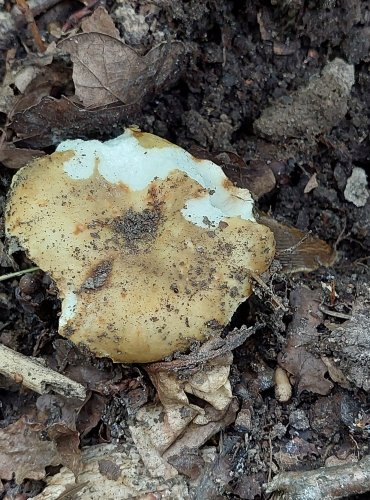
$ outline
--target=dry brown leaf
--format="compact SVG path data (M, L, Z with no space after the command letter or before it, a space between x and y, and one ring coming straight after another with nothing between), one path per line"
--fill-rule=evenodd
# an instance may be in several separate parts
M120 38L118 29L116 27L113 20L104 7L99 6L91 15L83 19L81 25L82 31L85 33L93 32L105 34L118 39Z
M211 153L201 147L193 146L189 151L196 157L210 160L221 166L224 172L227 176L236 186L249 189L255 198L258 199L264 195L271 192L276 187L276 178L267 161L256 159L246 163L243 158L233 152L225 151L217 154Z
M232 355L229 351L227 354L207 361L195 368L191 364L188 370L184 368L180 374L170 370L165 365L161 371L157 362L145 367L156 388L161 404L147 405L137 411L134 422L130 425L131 434L144 463L153 474L158 470L166 478L174 477L176 470L170 464L167 459L175 455L179 457L189 448L194 451L204 444L208 439L235 420L238 405L232 394L229 378L229 373L232 362ZM197 399L195 404L190 401L189 395L194 395Z
M58 64L55 64L41 68L33 79L28 84L24 91L24 95L19 97L13 109L13 114L27 109L38 104L43 97L51 95L53 93L58 93L66 88L70 80L71 74L70 70L62 65Z
M179 58L183 53L183 44L179 42L163 43L153 48L144 56L140 56L133 49L114 37L101 33L81 33L62 41L58 45L62 50L70 54L73 64L73 77L76 94L86 108L95 108L118 102L125 104L135 103L162 86L164 82L179 71Z
M157 390L159 399L166 409L171 409L178 406L195 409L197 413L202 413L201 408L189 403L188 395L192 394L201 399L206 401L218 410L223 410L230 404L232 397L232 393L229 378L230 367L232 363L232 353L228 354L209 361L195 371L192 368L187 374L185 369L180 376L176 373L165 370L159 372L157 369L151 370L151 365L147 365L146 369L151 379Z
M255 333L255 327L247 327L243 324L240 329L235 328L224 338L220 336L215 336L204 342L200 346L196 346L194 350L188 354L181 354L176 358L171 361L162 361L144 365L144 367L149 373L162 372L182 372L184 369L189 374L190 370L197 371L199 366L209 361L226 355L244 343L246 339Z
M176 476L176 471L167 459L184 454L188 450L197 450L202 446L213 436L235 421L236 413L239 406L235 397L223 411L217 410L210 405L206 404L203 409L206 424L202 425L192 420L196 412L188 407L176 407L164 409L162 405L147 405L137 413L135 422L130 425L131 434L143 461L153 476L160 474L167 479Z
M0 162L8 168L14 169L18 169L22 167L35 158L45 155L43 151L39 150L35 150L22 148L16 148L12 143L7 143L0 147Z
M278 361L281 367L294 376L297 384L299 394L304 390L323 395L327 395L334 386L325 376L327 372L327 368L321 359L314 356L307 348L318 343L318 335L317 328L323 319L322 314L319 309L320 301L320 292L317 290L311 290L303 286L299 286L291 292L290 302L294 312L293 318L288 328L288 338L287 343L278 357Z
M45 467L52 465L56 466L60 464L61 460L54 442L43 439L41 434L46 428L41 424L29 424L26 417L22 417L21 419L5 428L0 430L0 477L5 480L11 480L14 474L17 483L21 483L25 478L39 480L45 478Z
M216 410L209 405L204 406L206 424L200 425L194 421L188 426L183 434L167 449L162 457L166 460L173 456L180 455L187 449L197 450L207 442L210 438L226 428L231 423L235 422L236 416L239 406L237 399L233 398L228 407L221 411Z
M116 125L124 120L131 121L139 107L135 105L119 105L102 108L90 111L76 105L72 101L65 97L58 99L51 97L44 97L42 100L29 108L15 114L10 127L17 135L21 139L26 143L39 148L57 144L66 138L85 137L90 137L101 134L101 130L115 129Z
M79 435L76 428L76 422L80 411L84 403L74 398L67 399L62 396L45 394L39 397L37 401L38 416L39 420L45 421L45 431L50 439L55 443L61 458L59 463L61 463L77 474L81 465L79 445L80 444Z
M315 270L322 266L328 267L333 265L337 257L336 251L327 243L320 239L303 232L296 228L283 224L268 216L260 215L258 219L261 223L269 227L274 233L276 244L276 258L282 266L283 271L287 273L306 272L310 272Z

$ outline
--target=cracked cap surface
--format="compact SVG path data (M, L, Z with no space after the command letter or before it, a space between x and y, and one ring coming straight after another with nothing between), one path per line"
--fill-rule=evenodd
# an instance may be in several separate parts
M198 160L182 149L156 136L128 129L122 136L107 142L77 140L63 142L52 155L40 158L18 171L14 178L6 210L6 235L15 237L34 262L54 278L63 301L58 333L99 356L108 356L116 362L147 362L159 360L176 351L185 350L193 340L202 340L229 322L236 308L252 293L248 270L258 273L266 270L274 255L274 239L271 230L253 220L253 201L248 190L234 187L218 165L206 160Z

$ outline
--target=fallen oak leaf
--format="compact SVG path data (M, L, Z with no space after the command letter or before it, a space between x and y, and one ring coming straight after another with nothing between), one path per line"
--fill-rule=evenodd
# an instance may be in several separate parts
M184 52L184 45L180 42L163 43L153 48L145 56L140 56L136 51L116 38L102 33L91 32L75 35L58 43L58 48L70 54L73 65L73 78L76 94L86 108L95 108L118 102L125 104L132 104L158 89L172 76L178 73L180 59Z

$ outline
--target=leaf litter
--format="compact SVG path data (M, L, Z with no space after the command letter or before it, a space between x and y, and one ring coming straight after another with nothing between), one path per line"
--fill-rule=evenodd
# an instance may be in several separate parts
M35 498L52 499L71 495L75 498L101 498L111 492L113 497L139 495L186 498L191 488L204 498L215 498L226 489L245 498L261 495L266 477L254 464L261 464L260 443L271 441L271 469L274 473L280 468L297 468L298 462L317 464L315 446L296 430L278 429L279 422L266 434L262 404L273 382L261 382L261 372L265 362L257 356L251 361L250 349L265 349L265 358L271 366L280 350L279 362L287 371L294 389L292 400L284 406L267 397L269 403L283 419L298 405L311 407L311 432L338 434L343 424L339 417L331 428L326 417L332 412L350 406L343 397L319 397L312 406L312 394L327 394L336 390L329 378L346 389L345 378L365 391L369 391L368 344L364 335L367 318L368 300L360 297L353 307L353 317L345 323L330 323L330 318L320 307L322 299L316 285L310 290L297 286L290 296L290 316L281 311L274 313L276 338L285 331L281 323L284 316L288 337L279 347L269 341L269 322L261 311L265 307L273 315L267 304L260 305L256 313L254 302L242 314L260 322L249 336L242 330L228 342L221 338L218 344L192 351L188 354L138 370L116 370L108 361L92 365L83 356L56 346L59 357L58 368L90 389L85 403L69 401L54 395L41 396L37 402L38 413L13 421L3 420L0 439L3 444L2 478L10 481L14 472L17 483L24 478L44 479L48 487ZM78 11L73 18L75 25L67 39L60 29L57 38L62 40L58 48L51 41L43 56L32 52L33 43L25 32L24 18L17 14L18 33L22 33L24 45L32 48L19 63L11 49L7 49L7 72L0 94L1 111L6 119L0 150L0 161L9 168L18 169L32 157L44 154L43 150L68 137L88 137L108 134L119 125L133 122L145 104L176 82L186 67L184 57L188 47L179 42L164 42L150 49L133 49L122 42L112 18L103 7L99 7L88 17L81 18L88 10ZM276 235L279 252L276 266L266 278L281 297L286 298L286 274L313 271L321 265L331 266L338 256L329 245L307 233L271 219L269 223ZM266 196L274 197L289 179L288 154L260 139L263 148L273 154L252 161L239 157L233 152L218 151L219 161L235 183L248 186L262 205ZM238 412L235 392L241 402L239 425L243 428L242 441L229 448L215 435L234 422ZM366 430L369 420L352 409L346 417L352 433ZM317 196L323 185L319 170L309 178L316 181L302 187L302 195ZM238 460L237 446L246 452L253 466L236 481L230 477L244 466ZM260 120L254 129L263 136L276 137L287 132L282 126L278 135L268 119L267 132L262 130ZM50 465L63 465L59 473L48 477L44 468ZM327 133L333 123L338 124L339 114L335 112L333 120L318 131ZM122 423L120 439L113 433L116 418ZM227 359L226 351L236 348L234 363ZM294 100L307 93L307 86L293 95ZM266 109L268 114L284 108L285 104ZM215 377L209 367L220 362ZM182 14L180 5L175 7L178 22ZM37 24L41 13L31 8ZM319 356L324 351L331 351L333 358ZM0 313L7 298L0 295ZM274 48L285 44L271 38ZM222 33L223 42L229 49L227 34ZM300 44L291 43L298 55ZM186 475L193 483L186 481L177 472ZM225 380L231 380L232 395ZM225 437L235 438L235 429ZM123 57L127 64L116 67ZM9 460L9 450L13 450L12 464ZM200 82L194 94L202 92ZM26 450L33 450L30 462ZM158 477L160 471L170 478ZM15 33L13 24L8 33ZM347 102L340 107L347 111ZM174 374L181 374L181 382Z
M20 96L15 96L9 84L1 88L6 90L3 96L3 110L9 113L8 118L7 136L12 136L10 145L20 141L36 149L53 145L68 137L86 137L116 128L118 124L129 123L147 101L177 81L182 71L185 52L185 47L183 43L175 41L164 42L152 48L145 55L141 55L118 38L118 32L106 10L100 7L92 15L82 21L83 32L60 41L57 47L51 44L47 50L49 60L45 56L31 57L23 61L24 67L33 61L34 67L45 65L44 73L36 72L34 77L24 89ZM63 54L70 54L72 60L74 89L71 85L70 70ZM16 80L16 75L10 67L8 74L15 74L9 81ZM8 158L4 154L4 160L14 165Z

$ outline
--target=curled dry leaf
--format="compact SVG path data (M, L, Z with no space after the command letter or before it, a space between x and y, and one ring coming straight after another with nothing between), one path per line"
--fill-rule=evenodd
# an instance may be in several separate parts
M145 56L141 56L131 48L118 39L103 33L90 32L76 35L60 42L59 47L70 54L73 64L73 77L76 94L86 108L95 108L118 102L125 104L131 104L139 101L146 96L160 88L168 78L173 77L179 72L180 66L179 62L185 48L181 42L163 43L150 50Z
M61 396L55 395L42 395L37 399L38 419L45 421L45 431L50 439L55 443L60 456L60 462L71 470L76 473L79 471L80 465L79 435L76 426L78 415L84 403L76 399L67 399Z
M139 108L137 105L118 105L92 110L87 110L77 105L63 95L59 100L52 97L45 97L38 103L20 112L15 113L10 127L17 135L21 139L26 143L36 147L45 147L56 144L69 137L87 137L101 134L101 130L106 130L110 127L116 127L118 122L132 120Z
M146 369L151 379L157 390L159 399L165 408L169 410L177 406L183 407L184 406L195 409L197 413L202 413L201 407L189 403L188 395L191 394L209 403L215 408L219 410L223 410L230 404L232 397L232 393L230 383L228 379L232 360L232 353L217 358L207 362L196 370L192 369L188 375L184 369L180 376L175 373L168 372L167 370L160 371L151 369L149 364Z
M281 367L294 376L297 383L299 393L305 390L324 395L328 394L333 387L332 382L326 378L327 368L321 359L316 358L308 349L310 345L316 344L318 340L318 335L317 328L322 321L323 317L319 309L320 301L320 292L317 290L311 290L305 287L301 286L292 291L290 298L290 302L294 312L293 318L288 328L288 340L286 345L278 357L278 361Z
M216 154L210 153L206 150L197 146L193 146L190 150L192 154L203 159L208 159L221 166L224 172L227 176L236 186L249 189L255 198L258 199L264 195L271 192L276 187L276 178L267 161L256 159L246 163L242 157L232 152L224 151Z
M157 390L161 404L153 405L146 405L137 412L135 420L130 427L131 434L146 466L153 472L160 470L164 477L171 478L177 473L167 460L173 456L181 456L189 448L194 451L204 444L210 437L221 430L235 419L237 404L233 399L230 383L228 378L233 355L229 354L213 359L195 369L191 368L188 372L184 369L181 373L171 372L166 369L159 371L156 365L151 372L149 364L146 368ZM202 403L194 404L189 401L189 395L194 395Z
M258 219L261 223L269 227L274 234L276 245L276 258L282 266L283 271L287 273L306 272L311 272L322 266L328 267L333 265L337 257L336 251L328 244L324 241L298 229L281 223L270 217L261 214Z
M206 424L201 425L192 420L197 413L194 409L183 407L174 407L165 410L162 405L147 405L137 413L135 422L130 425L131 434L143 461L153 476L160 474L167 479L174 477L177 473L175 468L171 465L172 457L183 455L187 453L189 449L194 452L202 446L213 436L235 421L238 404L235 397L223 411L219 411L206 404L203 409Z
M195 350L189 354L181 354L174 360L166 362L166 361L144 365L148 372L153 374L167 371L170 372L181 372L185 369L189 375L191 369L197 371L197 366L209 361L224 356L244 343L246 339L255 333L255 327L246 327L244 324L240 329L236 328L233 330L224 338L219 335L211 338L206 341L199 346L197 346Z
M120 39L119 32L114 23L113 20L104 7L99 6L91 15L83 19L81 25L82 31L85 33L94 32L108 35L115 38Z
M11 480L14 474L16 483L21 483L25 478L39 480L45 478L45 467L52 465L56 466L62 462L54 442L42 439L42 432L46 430L43 424L29 424L26 417L22 417L21 419L3 429L0 430L0 478L6 480Z

